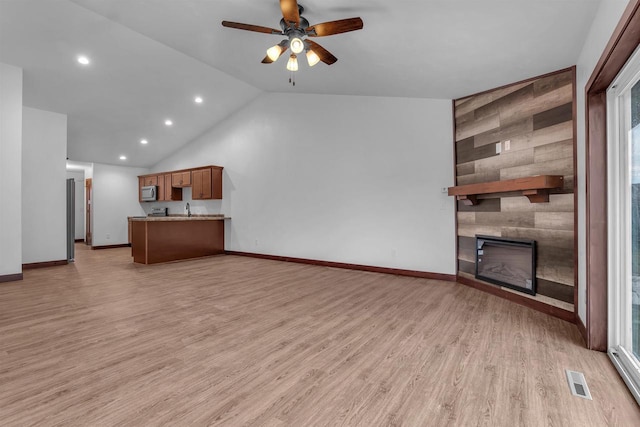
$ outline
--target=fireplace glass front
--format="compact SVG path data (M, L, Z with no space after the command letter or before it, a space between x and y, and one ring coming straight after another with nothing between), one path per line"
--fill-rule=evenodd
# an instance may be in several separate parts
M535 276L536 266L536 242L532 240L509 239L487 236L476 236L476 278L485 281L510 288L533 295L536 295L536 280Z

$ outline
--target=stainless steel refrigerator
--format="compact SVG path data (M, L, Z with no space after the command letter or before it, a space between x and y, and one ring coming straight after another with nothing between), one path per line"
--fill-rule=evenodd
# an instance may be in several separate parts
M66 180L67 204L67 259L70 263L74 261L75 253L74 249L75 239L75 181L72 177Z

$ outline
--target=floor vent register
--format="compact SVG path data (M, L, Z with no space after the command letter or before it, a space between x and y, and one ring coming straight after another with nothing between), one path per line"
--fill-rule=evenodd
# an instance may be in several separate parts
M575 396L580 397L585 399L592 400L592 398L583 373L566 369L565 370L568 382L571 392Z

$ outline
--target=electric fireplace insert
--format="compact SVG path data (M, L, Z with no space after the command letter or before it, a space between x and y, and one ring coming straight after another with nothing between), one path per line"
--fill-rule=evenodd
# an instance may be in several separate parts
M532 240L516 239L476 235L476 278L485 281L533 295L536 295L536 242Z

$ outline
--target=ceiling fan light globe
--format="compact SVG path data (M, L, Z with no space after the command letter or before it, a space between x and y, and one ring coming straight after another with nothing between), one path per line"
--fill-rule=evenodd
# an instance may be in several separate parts
M276 45L271 47L267 50L267 55L271 60L275 62L278 59L282 52L282 48L280 45Z
M287 70L294 72L298 70L298 63L297 58L295 54L291 54L287 64Z
M295 37L291 39L290 43L290 47L293 53L297 54L301 53L304 49L304 43L301 38L297 37Z
M313 67L315 65L320 61L320 57L312 50L308 50L306 54L307 59L309 67Z

